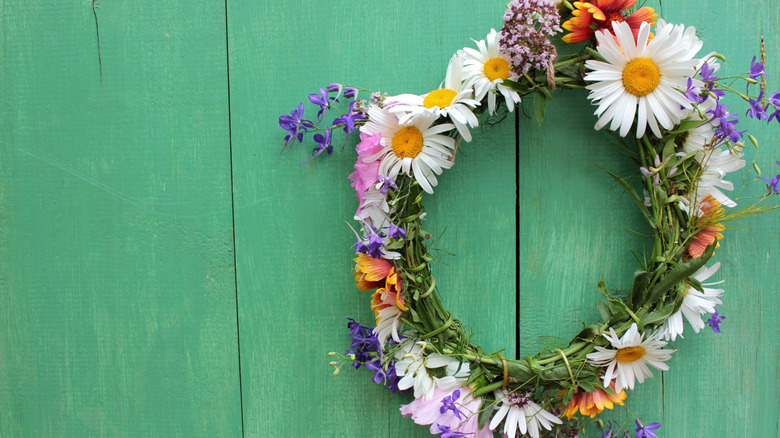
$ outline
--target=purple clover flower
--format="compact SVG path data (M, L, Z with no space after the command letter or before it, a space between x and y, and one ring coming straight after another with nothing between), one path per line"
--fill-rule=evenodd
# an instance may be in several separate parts
M718 314L718 310L716 309L714 313L712 314L711 318L708 319L707 322L716 334L717 333L721 333L721 328L720 330L719 324L727 317L723 316L719 316Z
M440 413L444 414L448 411L452 411L456 418L460 420L462 413L459 411L455 402L460 396L460 390L455 390L452 394L445 397L441 400L442 405L440 408Z
M755 118L759 120L763 120L768 118L766 111L766 106L761 105L763 100L764 94L762 90L759 95L756 99L749 98L749 103L750 107L746 114L748 117Z
M298 142L302 142L303 135L309 128L313 128L314 125L311 121L302 119L304 111L304 105L301 101L297 110L293 110L289 115L283 115L279 117L279 126L289 132L284 138L284 146L288 145L290 141L297 138Z
M751 62L750 70L749 74L750 78L756 80L760 76L769 76L764 70L764 64L755 62L758 57L754 56Z
M556 50L548 38L561 31L560 25L560 17L558 9L549 0L511 0L508 5L503 18L504 24L501 30L501 37L499 41L499 51L509 57L513 75L521 75L526 73L532 68L543 70L548 68L548 64L556 58Z
M661 427L661 423L652 423L644 425L638 420L636 420L636 438L658 438L658 435L651 431L656 430Z

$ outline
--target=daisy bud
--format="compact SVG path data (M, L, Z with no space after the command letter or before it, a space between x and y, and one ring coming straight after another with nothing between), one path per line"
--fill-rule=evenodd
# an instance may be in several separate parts
M336 368L333 373L333 374L331 375L336 376L339 374L340 370L339 368Z

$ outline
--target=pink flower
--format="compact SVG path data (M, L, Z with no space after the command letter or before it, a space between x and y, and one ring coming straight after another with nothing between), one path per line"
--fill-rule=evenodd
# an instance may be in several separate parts
M381 133L370 135L361 132L360 135L361 140L356 147L358 158L356 164L354 165L355 171L351 173L348 177L352 182L351 186L356 190L356 196L362 205L365 194L369 189L373 185L378 181L380 160L375 160L371 162L365 162L364 158L378 153L382 148L380 143L381 137Z
M471 397L470 388L461 386L449 389L435 388L430 400L425 400L421 397L416 399L409 404L401 406L400 411L405 418L411 416L415 423L421 425L431 425L430 432L435 435L440 433L439 425L448 427L451 431L463 434L474 434L475 438L492 438L492 433L488 427L478 430L478 414L482 399Z

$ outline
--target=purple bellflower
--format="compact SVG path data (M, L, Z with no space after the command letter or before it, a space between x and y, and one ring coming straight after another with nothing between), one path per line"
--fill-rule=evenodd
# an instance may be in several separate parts
M661 423L652 423L644 425L638 420L636 420L636 438L658 438L658 435L651 431L656 430L661 427Z

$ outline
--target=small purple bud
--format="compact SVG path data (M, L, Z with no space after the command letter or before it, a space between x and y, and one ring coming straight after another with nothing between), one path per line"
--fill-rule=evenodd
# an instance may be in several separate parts
M343 93L344 97L349 98L353 98L357 96L358 92L359 91L355 88L351 87L346 87L343 89Z
M342 85L338 83L331 83L326 88L328 92L337 92L335 93L341 92L342 88Z

